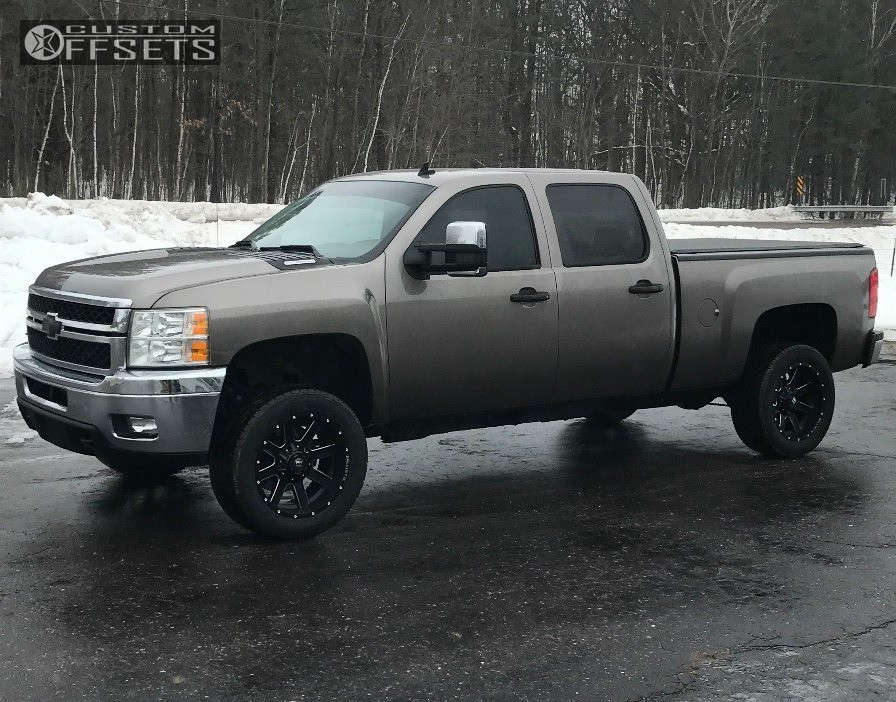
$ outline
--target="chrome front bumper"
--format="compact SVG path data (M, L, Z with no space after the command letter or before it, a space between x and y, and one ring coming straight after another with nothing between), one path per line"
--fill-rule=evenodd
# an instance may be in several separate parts
M204 454L208 452L219 397L226 373L226 368L210 368L183 370L120 370L106 377L97 377L55 367L35 358L26 343L14 348L14 372L19 405L26 422L54 444L85 453L93 453L92 444L101 444L111 449L136 453L171 454ZM159 426L156 438L120 436L112 425L115 416L153 417ZM35 394L29 386L28 378L43 384L42 397ZM58 439L62 435L73 438L74 444ZM47 393L46 386L63 391Z

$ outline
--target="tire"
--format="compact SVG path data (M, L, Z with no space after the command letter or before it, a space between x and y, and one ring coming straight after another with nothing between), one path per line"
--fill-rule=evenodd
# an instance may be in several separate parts
M155 457L150 454L139 455L132 455L116 452L106 452L95 456L99 461L116 472L129 478L149 481L160 480L180 471L190 464L180 459L174 459L167 457Z
M827 361L817 349L806 345L794 345L781 348L766 350L749 363L740 387L730 400L732 420L736 432L746 446L767 456L793 458L804 455L816 447L824 437L830 425L835 405L835 390L833 376Z
M756 416L753 410L735 405L731 405L731 417L735 431L742 442L749 448L754 451L766 455L770 455L771 451L761 434L761 429L758 422L753 418Z
M299 389L282 392L266 402L259 402L244 415L244 421L236 425L233 440L211 453L210 476L214 493L225 512L238 523L265 536L282 539L309 538L333 526L348 512L360 492L366 475L367 445L364 430L351 408L334 395L313 389Z
M630 416L634 414L635 410L617 409L619 410L606 409L594 411L587 419L589 423L595 426L604 427L608 428L617 426Z

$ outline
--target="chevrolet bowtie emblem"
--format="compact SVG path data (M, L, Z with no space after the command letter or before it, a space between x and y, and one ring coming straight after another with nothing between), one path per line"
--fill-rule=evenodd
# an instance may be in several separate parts
M47 313L42 323L42 330L48 339L56 340L63 329L63 324L57 320L57 313Z

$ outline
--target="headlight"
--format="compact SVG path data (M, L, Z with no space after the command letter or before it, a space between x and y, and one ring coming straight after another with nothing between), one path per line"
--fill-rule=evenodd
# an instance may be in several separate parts
M179 366L190 365L208 365L209 359L208 332L208 312L204 307L191 309L167 309L135 310L132 314L129 341L128 365L133 367Z

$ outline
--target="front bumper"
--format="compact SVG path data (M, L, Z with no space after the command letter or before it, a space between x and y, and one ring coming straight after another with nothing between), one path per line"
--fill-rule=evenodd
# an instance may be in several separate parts
M51 366L33 357L27 343L14 348L14 369L19 408L29 426L38 431L43 438L66 449L91 454L110 449L132 453L205 455L208 451L220 394L226 372L226 368L139 371L122 369L108 376L100 378ZM159 427L155 438L122 436L114 427L122 425L115 419L122 416L154 417Z
M867 336L863 352L863 358L862 363L864 368L878 362L883 347L884 335L883 331L870 331Z

